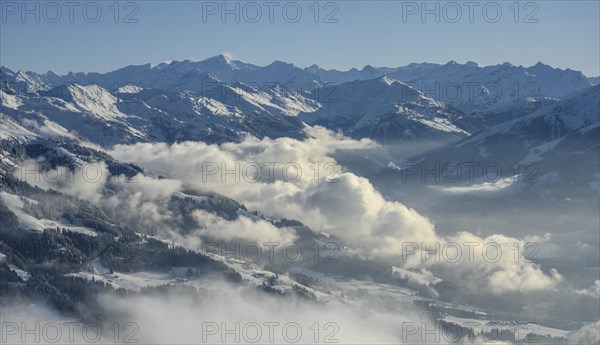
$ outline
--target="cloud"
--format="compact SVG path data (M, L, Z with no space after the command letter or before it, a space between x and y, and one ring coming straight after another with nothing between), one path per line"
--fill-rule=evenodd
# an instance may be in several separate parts
M199 188L223 194L245 204L248 208L258 210L270 216L299 220L315 230L337 235L376 255L399 254L401 249L400 242L407 240L436 240L434 227L427 218L399 203L386 201L367 179L342 170L332 156L336 151L373 149L378 146L369 140L358 141L346 138L321 128L312 128L307 133L312 137L304 141L287 138L257 140L250 138L240 143L229 143L218 145L191 142L177 143L172 145L143 143L129 146L121 145L114 147L110 154L121 160L135 162L157 173L163 174Z
M284 298L261 292L252 286L234 285L217 280L212 280L209 288L194 292L173 291L159 294L135 295L122 296L109 294L99 296L98 302L110 315L108 323L71 324L72 332L64 322L72 321L42 305L5 305L1 316L3 325L16 325L16 331L3 334L9 343L20 343L24 326L34 330L36 322L42 331L38 332L39 343L49 343L55 339L58 344L77 343L112 343L115 339L122 343L131 342L146 344L243 344L247 343L268 344L309 344L313 343L374 344L420 343L426 330L438 330L428 315L404 305L401 313L391 311L385 299L368 294L356 295L352 303L344 303L334 298L324 304L307 302L291 295ZM93 342L98 328L104 337ZM60 329L60 338L55 335L55 326ZM442 343L446 343L441 334L436 334ZM75 342L68 337L71 333L74 337ZM429 331L428 339L434 338ZM413 330L407 335L405 329ZM34 340L30 334L28 341ZM119 331L115 333L115 324Z
M229 52L222 52L221 54L226 57L226 58L230 60L234 60L235 58L233 53Z
M568 336L568 343L575 345L600 344L600 321L597 322L586 325L581 328Z
M310 303L292 297L280 298L265 294L247 286L235 287L229 284L214 282L209 291L200 291L200 296L173 294L167 296L135 297L124 299L108 296L101 302L115 312L123 314L125 319L134 320L140 327L140 343L175 343L179 344L196 343L270 343L278 344L297 343L302 344L326 342L326 336L331 342L345 344L367 343L388 344L397 344L402 338L403 324L417 325L419 329L423 328L434 329L433 321L423 314L408 308L401 313L392 313L384 309L382 301L373 296L365 296L356 299L356 303L348 305L334 299L325 305ZM420 342L421 332L407 337L407 341ZM271 330L264 325L271 325Z
M368 180L350 173L344 173L337 177L337 183L310 184L307 189L294 195L290 200L294 200L304 206L297 215L313 228L337 235L347 240L357 247L369 249L371 255L382 256L400 255L402 248L402 243L408 241L424 241L431 242L437 240L433 224L425 217L400 203L386 201L379 192L375 190Z
M109 215L128 222L139 229L154 228L163 221L170 219L170 212L162 203L175 192L181 189L181 182L177 180L152 178L138 174L130 179L123 176L112 176L104 161L81 164L73 170L60 166L54 169L44 170L44 159L37 160L25 160L13 174L18 178L44 190L54 189L68 195L74 196L92 203L106 211Z
M106 183L109 176L107 167L104 162L100 162L84 165L72 171L66 167L60 166L53 169L44 169L45 160L43 158L36 160L30 159L23 161L13 174L21 180L45 190L52 189L60 191L66 194L75 196L98 204L102 199L102 190Z
M232 222L200 210L191 215L197 224L196 229L186 229L185 234L174 226L177 222L168 205L170 195L184 187L220 193L244 204L249 210L258 210L267 216L299 220L315 231L336 235L364 254L381 258L396 264L405 257L404 267L434 274L474 290L495 293L556 290L565 279L554 269L544 273L537 264L523 259L515 261L515 254L521 255L526 241L498 234L483 238L468 232L462 232L449 236L438 236L434 224L425 216L399 202L386 200L366 178L358 176L339 167L333 156L340 151L381 150L370 140L352 140L319 127L306 130L310 137L303 141L288 138L270 139L249 138L241 142L216 145L194 142L186 142L169 145L162 143L144 143L116 146L108 152L121 161L133 162L164 178L153 178L139 174L130 180L111 176L103 162L77 169L70 183L27 180L44 188L54 188L92 202L101 207L112 216L140 229L199 247L202 237L224 240L236 240L288 242L295 239L295 232L288 228L278 228L265 221L243 214ZM427 248L440 246L440 255L448 255L456 243L463 247L460 260L434 260L435 256L427 255ZM470 261L465 243L477 243L477 254ZM419 250L407 256L407 244L416 244ZM491 260L484 255L494 255L494 251L501 251L498 260ZM65 169L57 168L56 173L65 173ZM97 178L93 184L90 178Z
M261 243L266 242L289 243L295 240L295 230L287 228L278 228L266 221L261 219L255 219L245 216L239 216L235 221L228 221L211 213L201 210L197 210L192 214L202 229L195 232L190 236L208 236L213 239L229 241L242 239Z
M595 280L591 287L584 289L575 290L576 293L592 297L596 299L600 299L600 280Z
M483 238L467 232L461 232L448 238L448 243L463 245L463 251L459 261L455 263L449 258L454 256L447 253L448 257L439 264L443 269L452 274L455 281L460 281L459 277L466 278L477 290L495 293L514 292L526 292L540 290L555 290L564 279L555 269L551 269L549 274L545 274L539 266L523 255L523 249L527 245L537 245L537 244L497 234ZM474 250L467 252L467 245Z
M415 243L425 247L438 245L443 248L454 243L474 242L481 247L499 247L501 252L499 260L493 262L480 254L471 262L464 256L458 262L421 260L422 248L405 263L407 268L434 272L451 281L462 283L475 290L497 293L544 290L555 290L564 279L555 269L545 274L537 264L523 260L514 260L514 246L519 245L519 256L526 240L497 235L482 238L468 232L442 237L436 233L434 224L426 217L401 203L386 200L366 178L360 177L339 167L333 156L340 151L382 150L370 140L352 140L319 127L307 129L310 138L303 141L288 138L262 139L249 138L239 143L228 143L219 145L191 142L177 143L172 145L147 143L115 146L110 153L121 160L134 162L151 170L195 187L218 192L245 204L249 209L258 210L269 216L300 220L314 230L338 236L366 254L395 261L402 255L407 243ZM203 230L205 234L219 235L218 231L208 230L215 226L226 229L220 233L228 239L235 234L235 227L225 227L216 222L207 222L212 225ZM271 229L266 226L263 235L273 236ZM273 169L253 169L243 167L271 167ZM285 166L293 168L286 176ZM252 233L260 234L256 228Z

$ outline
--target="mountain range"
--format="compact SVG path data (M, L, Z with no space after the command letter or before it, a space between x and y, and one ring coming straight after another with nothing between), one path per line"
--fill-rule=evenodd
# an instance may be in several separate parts
M422 236L429 228L421 224L433 224L440 232L462 233L463 227L477 228L477 236L485 225L500 235L513 231L516 238L531 223L540 224L534 215L562 214L558 219L577 228L572 231L590 241L598 239L592 214L600 207L600 84L578 71L558 69L539 63L530 67L507 64L481 67L476 63L414 63L402 67L366 67L349 71L325 70L315 65L305 68L278 61L264 67L234 60L222 55L196 62L187 60L152 65L129 66L107 73L34 73L0 67L0 299L42 298L61 311L85 320L105 320L110 311L95 303L105 293L152 294L166 285L173 289L204 288L214 279L247 285L276 296L292 296L323 306L339 303L352 306L361 296L375 294L384 305L421 305L438 322L451 322L449 315L476 319L496 317L505 320L526 318L571 330L596 317L598 301L568 285L580 310L562 307L559 300L547 314L529 306L543 305L551 295L521 294L523 304L507 302L503 294L491 297L490 291L463 292L463 279L441 278L433 274L444 273L396 267L387 261L365 255L362 242L397 241L395 230L411 229L411 236ZM236 188L246 192L237 195L255 205L267 199L273 215L248 207L234 198L210 190L211 184L193 184L200 157L267 157L276 160L293 147L295 160L321 155L342 165L339 184L316 183L305 188L280 182L260 184L255 190L238 181L229 191L225 183L218 184L226 193ZM239 236L265 229L280 236L292 231L297 236L293 241L304 249L334 243L343 259L335 266L321 260L327 253L314 254L308 250L295 262L250 262L186 247L204 241L232 244L239 238L227 231L247 231ZM89 164L100 164L111 176L128 181L144 178L144 184L123 184L111 178L96 184L39 186L26 178L29 171L23 167L34 161L40 173L57 174L64 170L73 174ZM432 174L432 167L458 164L493 165L502 169L489 181L489 170L476 169L473 174L450 177L452 171L442 170ZM598 256L593 247L584 258L573 258L580 269L566 278L581 279L589 287L589 272ZM323 126L347 151L314 145ZM297 216L331 216L343 225L314 222L312 227ZM126 158L131 149L141 161L162 160L154 172ZM501 214L512 228L502 232L486 217ZM514 275L538 273L538 266L515 266ZM566 331L551 329L540 340L553 341L550 334L564 336ZM555 263L549 259L539 271L552 275ZM360 238L344 238L355 221ZM542 237L546 228L524 233ZM351 148L376 147L365 154ZM581 216L582 222L573 221L568 215ZM167 233L171 241L159 237Z
M249 64L220 55L200 62L180 61L151 65L130 66L107 73L70 73L61 76L51 72L40 74L0 68L3 105L7 114L42 125L48 122L103 146L141 141L167 141L199 140L209 142L238 141L248 135L259 137L301 137L304 124L324 126L356 138L367 137L383 142L426 140L449 142L458 140L485 128L520 117L591 86L592 82L580 72L556 69L541 63L527 68L508 64L482 67L472 61L462 65L452 61L444 65L425 63L393 68L368 66L347 71L325 70L314 65L304 69L278 61L264 67Z

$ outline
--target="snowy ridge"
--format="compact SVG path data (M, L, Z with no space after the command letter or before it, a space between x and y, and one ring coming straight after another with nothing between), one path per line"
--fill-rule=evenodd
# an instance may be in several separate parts
M310 113L303 113L298 117L309 124L317 124L336 129L340 129L351 136L390 140L396 139L432 136L437 137L443 137L450 136L456 138L467 136L478 125L462 124L464 114L447 106L441 102L428 97L405 83L386 77L381 77L375 79L345 83L337 86L318 89L314 92L323 95L331 95L330 99L322 101L322 108Z

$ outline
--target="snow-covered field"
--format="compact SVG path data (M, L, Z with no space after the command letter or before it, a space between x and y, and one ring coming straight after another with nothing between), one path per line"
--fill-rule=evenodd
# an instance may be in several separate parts
M0 192L0 196L9 209L17 216L20 225L23 229L28 230L42 231L46 229L66 229L70 231L82 233L91 236L98 236L95 230L91 228L72 225L65 219L61 219L59 222L46 219L38 219L24 212L23 207L24 206L23 201L26 198L11 194L3 191L4 192ZM35 200L27 199L28 202L35 203Z
M496 321L484 319L475 319L463 318L447 315L443 317L444 321L452 323L468 328L472 328L474 333L479 335L482 331L491 332L496 332L509 331L514 333L515 341L523 341L531 332L535 335L565 338L572 332L543 326L534 323L524 322L502 321Z

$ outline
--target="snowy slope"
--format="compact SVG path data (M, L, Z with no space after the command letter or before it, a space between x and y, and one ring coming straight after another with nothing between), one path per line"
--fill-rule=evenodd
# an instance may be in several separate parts
M97 232L93 229L88 227L75 226L71 224L65 219L61 219L60 221L56 221L45 219L38 219L26 213L23 209L23 202L21 197L2 191L0 193L0 197L4 203L17 217L19 221L19 225L25 230L43 231L46 229L56 229L58 228L80 233L90 236L96 236ZM26 200L35 204L36 200Z
M356 81L337 85L320 88L313 91L319 96L322 107L313 112L303 113L298 117L310 125L322 125L335 130L340 130L353 137L370 137L384 142L402 139L428 139L432 138L443 139L456 139L466 137L471 132L480 128L477 123L469 121L461 112L424 95L417 90L402 82L386 77L382 77L374 79Z
M307 91L317 86L324 86L329 83L340 84L357 80L366 80L385 76L408 83L429 96L454 106L468 113L486 111L509 105L516 107L529 98L562 98L571 93L592 85L594 79L589 79L580 72L568 69L564 70L553 68L540 62L531 67L517 66L507 63L491 66L482 66L472 61L462 64L452 61L445 64L415 63L399 67L376 67L368 65L360 70L352 69L347 71L325 70L315 65L303 69L288 63L276 61L266 66L259 66L230 59L222 54L202 61L175 61L154 66L150 64L126 67L107 73L70 73L61 77L54 73L38 74L31 72L14 72L6 68L2 68L2 79L14 83L19 90L45 90L61 84L73 83L83 85L96 84L111 91L127 85L135 85L139 87L175 90L189 90L202 88L208 74L215 79L228 84L240 82L268 89L267 85L291 86ZM460 94L455 94L458 87Z
M600 97L600 86L595 86L586 89L573 95L569 98L555 105L550 105L536 111L522 118L516 119L496 126L479 133L456 146L460 146L472 143L479 143L486 138L497 135L507 134L524 136L533 134L534 126L538 124L545 126L543 134L548 134L553 141L570 131L578 130L596 123L600 122L600 111L599 107Z
M463 172L457 179L451 171L448 178L440 177L441 184L429 188L456 194L466 194L461 198L470 213L476 207L501 207L502 201L511 200L512 205L538 203L566 211L566 206L578 209L594 209L598 203L598 192L595 187L598 182L598 168L600 164L598 152L598 139L600 135L600 85L576 93L570 98L553 105L548 105L529 115L481 131L457 143L413 158L422 164L416 165L416 169L459 162ZM496 201L491 198L484 199L476 205L472 205L473 191L485 195L496 194ZM446 208L459 207L460 203L451 204L440 196L431 199L440 205L447 204ZM420 173L412 172L408 180L414 178L416 185L422 185ZM469 172L466 163L475 167ZM491 165L496 168L486 170ZM435 183L430 179L430 185Z
M530 67L517 66L507 63L491 66L483 66L471 61L461 65L453 60L446 64L420 63L414 63L396 68L367 66L360 71L355 69L343 72L332 70L324 70L315 65L305 68L317 78L338 83L376 78L382 76L387 76L407 83L429 96L441 101L452 105L468 113L479 114L508 107L519 108L531 98L539 99L550 97L561 98L571 93L593 85L582 73L577 71L556 69L540 63Z
M18 141L27 141L36 137L36 134L25 128L6 115L0 113L0 140L14 139Z
M210 74L220 81L231 84L237 82L260 84L271 84L275 83L280 85L293 84L300 85L306 88L313 87L319 84L312 74L291 64L279 61L263 67L233 60L223 55L219 55L202 61L192 61L188 60L163 63L156 66L149 64L134 66L129 66L107 73L69 73L63 76L59 76L51 72L44 74L38 74L31 72L19 72L15 73L7 69L7 79L21 81L32 90L37 90L59 85L73 83L82 85L97 84L106 89L113 90L130 84L145 88L174 89L182 89L182 85L191 84L202 80L204 74Z
M199 140L213 142L239 140L247 135L276 137L283 136L301 137L302 123L285 117L296 116L309 124L321 124L356 137L369 137L384 142L407 138L455 140L482 129L482 124L489 126L524 116L591 85L590 81L578 71L556 69L540 63L530 67L516 66L508 63L483 67L474 62L460 64L453 61L446 64L415 63L400 67L367 67L347 71L325 70L315 65L303 69L288 63L276 61L266 66L253 65L219 55L202 61L176 61L154 65L129 66L107 73L70 73L61 76L51 72L41 74L0 68L0 78L3 82L3 111L22 123L24 119L35 120L39 127L46 125L66 129L72 137L78 136L101 145L147 141Z
M276 137L287 136L299 138L303 136L303 124L293 117L301 111L311 111L319 107L317 103L299 94L278 88L265 92L240 83L232 86L219 82L206 75L210 88L202 92L153 89L144 89L131 85L111 92L97 85L61 85L37 94L2 93L3 113L34 133L45 131L44 136L77 137L104 146L110 146L115 144L154 141L174 142L188 140L212 142L237 141L248 135Z

